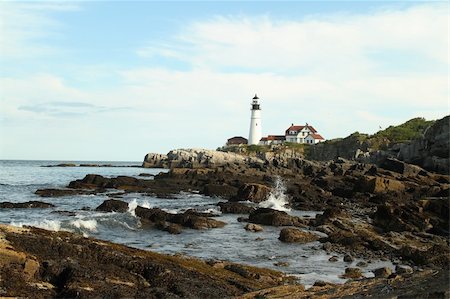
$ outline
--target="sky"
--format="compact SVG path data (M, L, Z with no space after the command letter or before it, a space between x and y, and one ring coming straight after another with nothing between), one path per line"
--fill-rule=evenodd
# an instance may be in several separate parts
M257 93L261 103L263 135L282 134L292 124L311 124L326 139L344 137L356 131L372 134L382 128L400 124L412 118L439 119L449 114L449 4L445 1L378 1L374 2L364 1L225 1L86 1L76 2L6 1L0 0L0 159L142 161L147 152L165 153L175 148L202 148L215 149L234 136L248 137L251 99Z

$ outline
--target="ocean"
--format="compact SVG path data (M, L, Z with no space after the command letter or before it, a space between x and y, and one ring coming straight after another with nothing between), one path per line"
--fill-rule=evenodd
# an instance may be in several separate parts
M336 254L340 260L332 263L327 260L332 256L326 253L318 241L305 244L286 244L278 240L280 227L264 226L264 232L254 233L244 230L245 223L240 222L236 219L246 215L225 214L219 215L217 219L227 223L225 227L206 230L183 229L182 234L174 235L155 229L142 227L139 220L134 214L134 208L138 205L149 208L156 207L172 213L182 212L188 209L194 209L201 212L212 212L221 214L217 204L224 199L193 193L179 193L173 198L159 198L137 193L128 193L120 199L129 203L129 211L125 213L96 213L95 208L108 198L108 193L97 195L82 195L46 198L40 197L34 194L37 189L52 188L62 188L68 185L70 181L83 178L86 174L97 174L108 177L122 175L148 179L153 177L142 177L138 174L145 173L154 175L168 170L124 166L139 166L141 162L69 161L46 161L0 160L0 202L24 202L34 200L51 203L56 207L47 209L0 209L0 222L16 226L34 226L55 231L64 230L137 248L168 254L178 254L200 258L204 260L223 260L278 270L298 277L301 283L310 286L317 280L339 283L346 282L340 276L347 267L355 266L361 259L348 263L342 261L342 255ZM261 205L282 208L281 204L284 199L282 184L278 183L269 201ZM365 277L373 277L371 270L381 267L393 267L389 261L370 261L364 271ZM109 164L117 167L41 167L60 163L89 164ZM321 211L286 211L292 215L313 217ZM116 193L117 189L110 192Z

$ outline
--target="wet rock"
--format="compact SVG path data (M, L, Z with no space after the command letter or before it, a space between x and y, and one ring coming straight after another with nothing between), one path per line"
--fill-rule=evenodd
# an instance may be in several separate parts
M277 262L273 264L275 265L273 266L282 267L288 267L290 264L287 262Z
M282 284L287 281L280 272L239 265L228 265L224 267L213 267L202 261L192 258L184 258L135 249L92 238L86 238L66 232L51 232L34 228L15 228L10 226L0 225L0 272L2 279L0 283L1 296L27 298L89 298L93 297L110 298L228 298L244 295L244 293L272 287Z
M339 256L333 256L329 258L329 261L332 262L337 262L339 260L338 257Z
M157 228L161 230L169 232L171 234L180 234L182 231L182 226L178 224L166 222L158 222L156 225Z
M6 202L0 202L0 208L7 208L9 209L18 208L22 209L27 208L49 208L56 207L52 204L38 201L29 201L25 202L18 203Z
M245 226L245 230L253 232L260 232L264 230L262 226L256 224L250 223L249 223Z
M61 164L51 165L47 165L41 167L75 167L78 165L71 163L59 163Z
M379 268L372 271L374 273L375 277L387 278L388 277L392 274L392 270L388 267L381 267L383 268Z
M344 261L345 262L350 263L354 261L354 259L350 254L346 254L343 259Z
M267 197L271 190L270 188L264 185L260 184L256 184L252 183L253 184L245 184L238 189L236 197L232 200L239 201L249 201L257 203L265 201Z
M236 202L219 202L218 205L219 206L222 213L229 214L248 214L251 212L255 210L255 208L251 207L248 206L242 203Z
M319 281L315 281L313 285L315 287L323 287L328 285L330 284L324 281L318 280Z
M128 203L119 200L111 199L107 199L109 200L105 200L101 205L96 208L96 211L111 212L118 212L123 213L128 211Z
M280 241L288 243L306 243L314 241L319 239L319 237L315 234L308 232L302 231L298 229L294 228L283 228L280 233L279 238Z
M203 189L203 194L207 196L215 196L224 198L228 199L233 197L236 196L237 192L238 192L238 188L225 184L206 184Z
M89 195L99 193L106 191L107 190L97 190L93 191L89 190L85 190L65 189L39 189L34 193L42 197L59 197L64 196L85 195Z
M149 173L141 173L137 176L144 177L154 177L154 175Z
M240 265L234 264L229 264L224 267L224 269L235 273L245 278L255 279L259 279L261 275L248 271L248 269Z
M364 277L361 270L362 269L349 267L345 269L345 273L342 275L341 276L342 278L359 279Z
M367 267L368 264L366 262L362 261L359 262L355 265L358 267Z
M304 226L303 220L295 216L291 216L285 212L272 209L268 208L258 208L258 209L250 213L249 218L250 222L259 224L275 226Z
M395 272L400 275L409 274L413 273L413 268L407 265L397 265L395 268Z
M57 214L65 216L73 217L77 215L76 212L72 211L69 211L60 210L56 211L52 211L51 213Z

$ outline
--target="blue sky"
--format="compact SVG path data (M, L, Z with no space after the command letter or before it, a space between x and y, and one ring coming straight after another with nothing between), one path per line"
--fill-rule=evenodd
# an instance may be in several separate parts
M174 148L194 147L215 149L232 136L248 134L250 100L256 92L261 98L263 134L281 134L291 123L312 125L327 139L346 136L355 131L374 133L381 127L398 124L417 116L435 120L449 114L448 59L448 5L445 1L409 2L328 1L248 2L184 1L179 2L129 1L88 1L78 2L0 1L0 159L123 160L140 161L147 152L166 152Z

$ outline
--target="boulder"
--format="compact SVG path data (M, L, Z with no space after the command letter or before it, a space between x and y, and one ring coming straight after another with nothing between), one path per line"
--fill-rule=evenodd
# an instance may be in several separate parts
M345 261L343 262L352 263L354 260L353 256L349 255L351 254L346 254L343 259Z
M258 209L250 213L249 218L249 222L266 225L277 226L304 226L304 221L298 217L294 216L291 216L285 212L272 209L268 208L258 208Z
M154 153L148 153L145 157L143 162L142 167L147 168L168 168L168 162L167 155Z
M262 226L256 224L250 223L248 223L245 227L245 228L247 231L256 232L260 232L264 230Z
M255 208L246 205L242 203L236 202L219 202L218 205L219 206L222 213L229 214L247 214L255 210Z
M396 172L405 176L407 176L426 175L427 173L425 170L418 166L406 163L397 159L393 158L387 158L381 162L380 163L380 167L391 171Z
M383 193L391 191L398 192L403 192L405 189L405 185L400 181L394 179L390 179L381 177L377 177L365 176L360 181L358 185L360 189L359 191L363 192L376 193Z
M249 201L257 203L265 201L267 197L271 190L270 188L264 185L260 184L248 183L240 187L234 200L239 201Z
M238 188L231 186L227 184L206 184L203 188L203 189L202 193L207 196L215 196L224 198L228 199L232 197L236 196L237 192L238 192Z
M400 275L409 274L413 273L413 268L407 265L396 265L395 270L396 273Z
M128 203L118 200L113 199L110 199L106 200L100 205L96 208L96 211L111 212L116 212L123 213L128 211Z
M52 204L38 201L28 201L26 202L17 203L7 202L0 202L0 208L6 208L10 209L15 208L21 208L19 209L26 208L49 208L56 207Z
M314 241L319 239L319 237L315 234L308 232L302 231L298 229L294 228L283 228L280 233L279 240L283 242L290 243L306 243Z
M357 279L362 278L364 277L362 273L361 269L357 268L354 268L350 267L345 269L345 273L340 277L344 278Z
M428 215L422 212L422 210L414 203L394 205L386 203L378 206L376 211L373 215L373 224L387 231L395 231L399 232L404 231L411 231L416 232L427 231L433 227L431 223Z
M388 267L383 267L373 270L375 277L380 278L387 278L392 274L392 270Z

